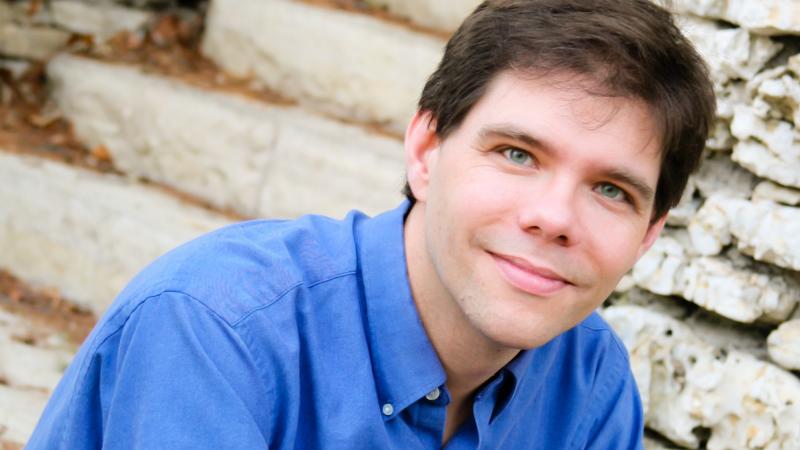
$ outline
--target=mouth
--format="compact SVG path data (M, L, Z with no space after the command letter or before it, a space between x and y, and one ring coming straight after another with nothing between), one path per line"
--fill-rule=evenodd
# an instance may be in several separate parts
M537 296L549 296L568 286L573 284L552 270L544 267L537 266L521 258L508 255L496 254L490 252L501 274L506 281L514 287L529 294Z

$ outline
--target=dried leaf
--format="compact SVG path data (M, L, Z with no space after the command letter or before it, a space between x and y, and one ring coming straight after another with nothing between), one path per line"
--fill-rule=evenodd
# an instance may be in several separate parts
M13 303L19 303L23 297L23 293L21 289L17 286L12 286L8 293L8 296Z
M98 145L90 150L90 154L99 161L104 162L111 162L111 155L108 149L103 145Z
M48 112L42 112L33 114L28 117L28 121L33 125L39 128L46 128L51 125L57 121L62 117L60 111L52 111Z
M43 1L41 0L31 0L28 6L27 15L30 17L35 16L41 9L43 5Z
M166 15L159 18L151 30L150 33L151 38L156 45L164 47L174 43L177 39L179 34L179 21L177 17L173 15Z
M53 288L48 288L41 291L44 298L48 300L52 308L58 308L61 304L63 299L60 293L57 289Z

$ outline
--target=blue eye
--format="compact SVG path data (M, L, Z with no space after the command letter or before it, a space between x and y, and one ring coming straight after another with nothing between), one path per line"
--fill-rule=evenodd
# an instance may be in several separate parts
M532 164L533 160L532 156L526 151L515 148L509 148L503 151L503 155L510 161L515 164L520 165L528 165Z
M613 200L624 200L626 196L624 191L618 187L612 184L607 183L603 183L598 187L597 191L603 196Z

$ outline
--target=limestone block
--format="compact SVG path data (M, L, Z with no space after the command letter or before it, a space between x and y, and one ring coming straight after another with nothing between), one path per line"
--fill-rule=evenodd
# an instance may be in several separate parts
M768 181L763 181L758 184L753 191L751 199L756 200L769 200L791 206L796 206L800 205L800 190L788 188Z
M647 436L644 437L643 445L645 450L670 450L676 447L671 446L667 446L663 443Z
M719 151L729 151L733 148L735 141L730 131L730 125L728 121L717 117L709 133L709 136L706 143L706 148L710 150Z
M740 164L758 175L787 186L800 187L800 132L796 131L800 123L800 68L800 58L796 55L789 58L786 65L767 70L759 74L748 83L747 89L750 102L735 105L731 128L732 135L741 141L735 145L732 158Z
M27 442L35 426L45 407L49 394L40 390L13 388L0 384L0 425L0 439L14 443L23 444Z
M183 242L230 222L227 218L181 201L159 189L138 184L114 175L96 173L47 160L0 152L0 238L0 265L33 284L55 287L67 298L99 314L103 311L124 285L138 270L161 254Z
M715 249L720 249L731 242L731 237L736 238L736 246L741 252L751 256L755 259L793 270L800 270L800 242L797 238L800 234L800 208L781 205L765 200L750 201L723 196L713 196L707 200L692 220L688 228L694 247L704 254L715 254Z
M700 199L695 196L697 190L693 178L690 178L678 204L669 211L667 219L667 224L671 226L687 226L690 221L702 203Z
M150 18L150 13L130 8L123 7L108 3L88 3L84 1L68 0L59 0L50 3L50 16L53 23L65 29L78 33L92 35L101 40L105 40L122 31L133 31L143 27Z
M26 338L30 336L36 327L23 316L0 310L0 378L6 384L16 388L35 389L50 391L55 388L65 369L71 360L75 349L56 339L42 342L28 342Z
M682 447L697 448L699 441L693 430L702 427L710 430L710 437L706 448L710 450L735 449L795 449L800 447L800 380L790 373L745 353L716 347L697 337L687 325L668 316L638 306L612 306L601 312L622 339L630 353L631 363L646 409L646 425Z
M60 30L43 27L21 25L9 22L5 23L0 22L0 55L36 60L43 60L49 57L65 46L70 36L67 32Z
M693 249L701 255L715 255L720 253L722 249L731 243L732 239L730 231L730 219L744 203L740 202L727 202L723 196L711 196L691 219L687 228L689 233Z
M759 142L754 140L743 140L734 145L732 159L755 174L774 181L783 185L800 188L800 161L789 161L782 159L773 152L766 146Z
M736 142L730 129L730 123L733 117L735 106L742 104L747 104L750 100L746 84L744 81L730 80L722 84L718 81L714 83L714 89L716 98L717 112L717 116L708 138L706 145L707 149L711 150L730 151Z
M461 23L481 2L480 0L450 0L445 2L441 1L421 0L367 0L367 3L384 8L396 15L409 18L415 23L428 27L450 31L454 31Z
M703 57L710 69L710 73L717 83L723 84L732 79L749 79L762 69L767 62L781 50L782 45L762 36L753 36L746 30L739 28L724 28L716 22L690 16L681 16L678 20L679 25L684 33L695 45L698 51Z
M4 333L0 329L0 376L13 386L25 388L51 390L55 387L72 358L71 353L61 350L42 348L16 341L13 337Z
M724 119L728 122L733 118L735 106L742 104L746 104L750 102L750 95L747 88L747 84L742 81L731 81L721 85L717 83L714 86L716 98L717 110L717 117Z
M403 172L403 150L401 141L309 113L297 107L281 107L228 94L209 92L158 76L145 74L133 67L112 65L76 57L61 55L50 62L48 70L55 100L73 124L79 137L90 146L104 145L111 154L115 166L129 174L157 181L206 200L217 207L231 209L248 216L295 216L311 212L341 216L353 207L373 214L394 206L400 201Z
M734 117L730 127L734 136L741 140L754 138L761 142L780 159L788 162L792 161L796 162L800 160L800 147L796 143L798 135L792 123L784 120L760 117L753 107L743 105L739 105L735 108Z
M793 0L763 0L756 2L749 0L675 0L673 3L675 11L710 18L719 19L739 25L755 33L767 35L786 34L800 34L800 4Z
M800 370L800 318L785 322L781 325L768 336L768 349L770 358L778 364L790 370Z
M3 442L25 443L45 405L45 401L56 385L76 350L76 346L72 343L60 332L29 319L26 314L0 309L0 377L3 381L0 385L0 448L4 448Z
M660 295L678 295L706 309L738 322L748 323L759 321L774 323L785 320L795 307L799 299L800 283L797 277L774 268L742 258L737 262L731 254L720 256L693 256L689 237L676 230L665 233L635 265L631 274L637 286Z
M716 194L723 194L730 197L741 198L749 198L759 180L753 174L732 161L727 154L712 153L704 159L698 171L693 177L693 182L704 199Z
M604 304L608 306L633 305L646 308L652 311L658 312L680 320L684 320L691 317L693 310L696 310L691 303L672 297L659 295L634 286L622 292L616 290Z
M205 54L226 70L238 76L253 75L273 89L292 98L342 118L380 124L399 134L403 133L416 108L416 104L425 81L435 68L445 46L442 40L367 16L285 0L213 0L208 13L202 48Z
M737 350L748 354L763 361L768 359L767 343L763 332L752 326L732 321L702 309L698 309L682 321L693 331L693 333L700 339L716 347L728 350Z

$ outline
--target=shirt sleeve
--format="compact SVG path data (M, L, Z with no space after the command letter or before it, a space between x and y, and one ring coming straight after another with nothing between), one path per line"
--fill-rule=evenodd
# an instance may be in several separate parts
M589 450L638 450L643 449L644 420L640 396L635 380L630 370L627 359L620 358L618 370L610 374L605 391L605 402L600 403L598 413L591 429L585 448Z
M140 303L120 325L113 326L105 333L99 333L81 349L53 395L26 448L32 449L157 448L267 448L270 435L270 385L258 370L250 352L235 329L196 299L179 292L165 292Z

